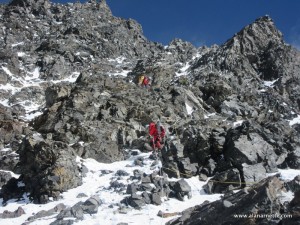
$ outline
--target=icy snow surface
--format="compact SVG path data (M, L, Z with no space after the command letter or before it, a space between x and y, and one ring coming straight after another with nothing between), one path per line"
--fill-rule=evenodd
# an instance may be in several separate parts
M177 77L189 75L189 70L191 66L193 61L196 60L202 56L198 51L193 57L192 60L184 64L183 63L181 67L178 71L177 73L176 71L176 75Z
M107 190L111 181L117 178L114 174L119 170L124 170L129 173L129 176L125 176L119 181L128 184L127 178L132 175L135 169L141 170L148 174L153 172L150 166L153 161L149 159L149 153L140 153L139 155L133 156L127 160L122 161L109 164L100 163L92 159L84 159L77 158L78 163L82 162L89 170L86 177L83 178L83 185L68 191L62 194L62 199L58 201L53 201L45 205L32 204L26 195L22 201L12 200L5 206L0 206L0 213L6 210L15 211L20 205L24 210L27 213L18 218L0 220L0 224L12 225L21 224L25 222L28 217L42 210L48 210L54 207L59 203L63 203L67 206L71 206L80 201L84 201L89 197L97 194L104 203L99 208L97 214L91 215L84 214L84 220L74 223L84 225L97 225L101 224L110 225L115 225L122 222L134 225L149 224L156 225L163 224L175 217L163 218L156 216L160 210L164 212L180 212L190 207L200 204L206 200L213 201L220 199L221 194L208 195L203 191L202 186L206 183L201 181L196 177L186 179L192 189L192 198L181 201L172 198L168 199L163 199L163 204L159 206L151 205L147 205L140 210L130 208L127 214L119 214L117 205L127 194L119 194L111 190ZM279 170L282 179L291 180L296 176L300 174L299 170ZM29 224L36 225L44 225L49 224L55 220L55 215L37 220ZM145 165L142 167L133 165L133 161L138 157L145 157ZM290 201L293 197L293 193L283 193L281 197L283 201ZM101 170L109 170L113 173L102 175ZM88 197L76 198L79 193L85 193ZM0 198L0 204L3 202ZM114 205L113 208L109 206ZM171 180L177 180L173 178Z
M190 115L193 113L193 107L192 107L186 102L185 101L186 111L187 109L187 114Z
M300 124L300 115L297 116L297 117L289 121L289 125L292 126L295 124Z
M279 80L279 77L278 79L271 81L264 81L263 84L267 87L273 87L275 82Z
M127 214L119 214L117 206L109 207L111 205L119 202L127 195L123 194L119 194L110 190L106 190L112 180L115 179L114 174L119 170L124 170L133 176L133 170L137 169L141 170L148 174L152 173L155 170L151 170L150 166L153 161L149 159L150 153L141 153L140 155L134 156L127 160L108 164L100 163L92 159L80 160L89 170L88 174L83 180L83 185L68 191L62 194L63 199L58 201L54 201L44 205L31 204L27 196L24 196L24 200L20 201L13 200L8 202L7 206L0 206L0 213L6 210L13 211L17 209L20 205L24 210L27 213L18 218L0 220L0 223L5 222L6 225L14 225L24 223L28 217L42 210L48 210L54 207L59 203L63 203L68 206L72 206L79 201L84 201L89 197L96 194L105 203L99 207L97 215L85 215L84 220L74 224L88 224L90 225L95 224L115 225L122 222L134 225L147 224L163 224L173 218L162 218L157 216L158 211L161 210L164 212L180 212L189 207L200 204L205 200L214 201L220 198L220 194L212 195L205 194L201 187L206 183L202 182L196 177L191 178L186 180L192 188L192 193L193 197L184 201L180 201L172 198L168 199L163 199L163 204L159 206L151 205L147 205L141 210L136 210L131 208ZM31 223L32 224L46 225L54 221L56 215L37 220ZM133 162L136 157L145 157L145 167L133 166ZM75 198L80 193L84 193L89 196L85 198ZM104 175L102 175L101 170L110 170L114 172ZM127 176L118 181L128 185ZM0 204L3 202L0 198ZM173 178L172 180L177 180Z
M2 69L9 77L14 82L8 83L4 85L0 85L0 90L4 90L9 92L13 95L18 93L24 88L39 86L46 81L40 79L40 75L39 70L41 69L37 67L30 71L25 71L26 77L20 77L16 76L6 67L1 65L0 69ZM19 104L23 106L26 112L24 120L28 121L43 113L38 111L42 105L36 101L38 99L30 99L30 98L25 101L21 101L14 104ZM69 77L61 80L51 81L54 83L67 82L71 82L71 83L75 82L78 77L80 73L78 72L73 72ZM9 99L0 98L0 103L7 107L13 106L9 101ZM18 52L18 57L22 57L26 54L22 52Z

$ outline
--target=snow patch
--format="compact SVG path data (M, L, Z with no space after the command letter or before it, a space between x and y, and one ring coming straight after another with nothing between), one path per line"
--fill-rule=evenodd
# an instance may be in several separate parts
M111 97L111 94L109 92L105 91L103 91L100 95L104 96Z
M27 72L27 76L25 77L25 81L29 81L24 85L28 86L28 85L33 83L35 81L36 81L35 83L39 83L40 81L41 80L36 80L40 77L39 70L40 70L39 67L37 67L31 72Z
M19 181L17 184L18 187L25 187L25 184L24 183Z
M5 90L11 92L12 95L21 90L21 88L15 87L13 86L9 83L6 84L1 86L0 87L1 90ZM8 104L9 100L8 100L3 100L6 101Z
M290 169L286 170L280 169L278 169L279 174L280 172L280 176L283 180L288 181L290 181L294 179L296 176L300 175L300 170Z
M279 79L278 77L278 79L271 81L265 81L263 82L264 86L269 87L274 87L274 83L278 81Z
M10 46L14 47L20 45L24 45L24 42L20 42L18 43L13 44ZM28 27L27 26L27 28L28 28Z
M211 114L204 115L204 119L207 119L212 116L216 115L216 113L209 113Z
M26 117L20 117L24 119L24 121L30 121L35 118L43 114L44 113L40 112L36 111L38 112L26 112L28 113L24 116Z
M56 20L53 20L54 23L58 25L63 24L63 22L59 21L61 22L57 22Z
M199 58L203 55L199 53L201 52L197 52L195 56L192 57L192 60L194 60Z
M193 107L192 107L186 102L185 101L186 111L187 109L187 114L190 115L192 114L194 110L193 111Z
M103 202L96 214L90 215L85 214L83 221L76 221L76 225L97 224L115 225L119 223L127 223L133 225L148 224L149 220L153 224L164 224L177 216L167 218L163 218L156 216L159 210L170 213L175 212L181 212L186 209L202 203L207 200L211 202L219 200L222 195L218 194L214 194L210 195L206 194L202 188L206 183L201 181L196 177L185 179L190 186L192 191L192 198L182 201L172 198L168 199L162 198L163 203L159 206L153 205L146 205L140 211L129 207L126 215L119 212L118 204L127 195L106 189L110 186L110 182L115 179L120 179L115 174L118 170L123 170L131 175L120 178L122 179L117 181L126 184L131 183L127 180L133 173L134 170L139 169L148 174L154 171L150 169L152 161L149 159L150 153L140 153L138 150L139 155L130 158L126 160L108 164L104 163L100 163L93 159L83 159L77 156L75 161L79 164L83 164L89 170L84 178L81 186L71 189L66 192L62 193L62 199L44 204L42 208L40 204L32 204L26 194L23 195L23 200L12 200L4 207L0 208L0 214L5 210L12 211L16 210L20 205L23 209L27 213L17 218L12 218L5 221L7 225L23 224L31 214L33 215L42 210L48 210L55 207L58 203L64 203L68 208L80 201L84 201L92 195L97 195ZM282 180L291 180L300 173L299 170L290 170L279 170ZM32 224L39 225L44 225L49 224L55 220L56 215L35 220ZM293 196L290 192L280 194L280 198L282 202L291 200ZM145 164L143 167L134 166L134 161L139 157L143 157ZM88 197L76 198L79 193L85 193ZM101 171L112 171L107 174ZM176 181L177 179L173 178L168 180ZM0 204L4 201L0 198Z
M286 192L282 192L280 196L279 197L280 202L283 204L285 202L290 202L294 197L294 193L290 191Z
M2 66L3 71L10 76L14 76L13 75L8 68Z
M18 174L12 173L14 172L4 170L0 170L2 172L10 173L11 176L17 179L21 176ZM1 197L0 199L0 204L1 202ZM1 206L0 208L1 210Z
M76 81L80 74L80 72L73 72L70 76L64 79L60 80L54 80L51 82L56 83L67 82L74 83Z
M115 225L119 223L127 223L133 225L148 224L150 220L152 224L163 224L175 217L163 218L157 216L158 211L161 210L164 212L180 212L187 208L198 205L207 200L212 201L220 199L220 194L209 195L204 193L202 186L206 183L201 181L196 177L185 179L191 187L192 191L192 198L182 201L172 198L168 199L162 198L163 203L159 206L153 205L147 205L140 210L129 208L126 216L118 211L118 204L126 195L122 193L115 192L107 189L110 185L111 181L118 178L114 174L119 170L123 170L132 175L134 170L139 169L148 174L154 172L150 168L153 161L149 159L150 153L141 153L126 160L109 164L100 163L93 159L82 159L79 157L75 158L77 163L83 163L89 171L83 179L83 184L76 188L71 189L66 192L62 193L62 199L44 204L42 208L39 204L32 204L26 194L23 200L10 200L7 205L0 210L0 214L5 210L12 211L16 210L20 205L23 209L27 213L17 218L13 218L5 221L7 225L23 224L28 217L42 210L48 210L55 207L58 203L64 203L68 208L80 201L84 201L89 197L93 195L98 195L103 202L96 215L89 215L85 214L83 221L76 221L76 225L97 224ZM49 224L55 220L55 215L36 220L31 224L40 225ZM134 166L134 160L139 157L143 157L145 164L143 167ZM129 176L125 176L117 181L125 184L132 183L128 180ZM88 197L76 198L79 193L85 193ZM108 174L103 174L103 170L112 172ZM0 204L2 203L2 199L0 199ZM173 178L172 180L178 180Z
M236 127L241 125L244 121L245 120L239 120L233 123L233 127Z
M17 53L18 57L22 57L26 55L24 52L19 52Z
M188 70L190 67L190 65L191 64L187 63L180 69L178 70L180 71L175 73L177 77L184 76L184 75L188 75Z
M0 101L0 105L1 104L4 106L9 107L10 105L9 104L9 100L7 99Z
M8 152L12 150L11 148L4 148L0 150L2 152Z
M292 126L296 124L300 124L300 115L297 116L297 117L291 120L289 120L289 125Z
M131 70L123 70L119 72L109 73L107 74L110 76L121 76L126 77L129 72L131 72Z
M119 56L121 57L118 57L114 59L108 59L109 62L116 62L121 64L122 63L127 59L123 56Z

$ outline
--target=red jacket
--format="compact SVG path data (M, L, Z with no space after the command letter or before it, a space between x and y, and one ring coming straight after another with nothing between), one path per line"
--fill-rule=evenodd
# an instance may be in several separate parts
M155 123L153 122L151 122L149 126L149 135L153 137L153 139L151 141L152 147L155 149L162 149L163 145L162 146L161 142L165 135L165 131L163 127L161 125L159 131L161 132L159 132Z
M145 86L149 85L149 78L146 76L145 76L142 84Z
M159 137L162 138L165 136L165 131L163 127L161 125L160 128L160 135L157 129L156 124L153 122L151 122L149 126L149 132L150 136L154 136L152 137L157 138Z

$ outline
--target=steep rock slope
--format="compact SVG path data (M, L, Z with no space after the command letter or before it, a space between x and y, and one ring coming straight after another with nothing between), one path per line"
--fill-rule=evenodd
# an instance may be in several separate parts
M298 200L297 196L291 202L291 204L285 205L282 204L282 193L286 191L284 187L285 183L275 176L272 176L254 185L250 188L245 189L235 193L231 193L226 195L221 199L212 203L206 202L193 208L190 208L184 211L182 217L173 220L167 223L169 225L177 225L182 224L191 225L204 224L202 225L215 224L291 224L298 224L299 217L294 210L297 207L292 203Z
M105 1L99 3L91 2L84 4L77 3L64 5L58 4L51 4L48 0L42 1L24 0L26 1L13 1L8 5L1 6L3 12L0 22L2 27L1 31L1 57L2 61L1 76L1 84L7 87L0 89L3 93L1 98L10 106L17 109L13 112L18 116L24 116L24 107L19 107L20 103L36 105L41 105L45 102L44 89L53 83L69 78L76 79L80 72L86 70L99 70L114 73L116 70L113 59L124 57L134 59L150 56L163 47L150 42L143 36L141 26L134 20L126 20L113 17Z

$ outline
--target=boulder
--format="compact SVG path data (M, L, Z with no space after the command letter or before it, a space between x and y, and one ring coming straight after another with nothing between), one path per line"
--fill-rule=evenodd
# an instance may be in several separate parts
M276 162L277 156L272 145L267 142L258 134L250 131L250 126L249 122L243 122L242 125L228 131L226 136L226 140L224 146L224 157L231 162L234 167L240 168L244 162L245 163L251 165L263 162L265 167L268 171L267 172L277 172Z
M242 175L242 179L245 183L245 185L250 185L254 183L258 182L262 180L266 177L266 170L263 165L262 163L257 163L259 164L251 165L243 164Z
M13 199L21 199L23 196L25 192L25 187L23 182L19 179L12 177L7 183L2 186L0 194L0 197L3 198L3 205L6 205L8 200Z
M148 203L148 197L146 196L140 196L134 193L129 197L127 197L121 201L121 202L131 206L138 209L143 208L141 207L145 206L147 200Z
M155 205L161 205L162 204L161 195L160 197L159 193L153 193L151 196L151 203Z
M183 179L180 179L180 180L174 183L170 183L170 187L174 194L179 200L183 201L185 196L188 196L186 197L191 198L191 188L187 182Z
M98 208L102 203L102 202L98 196L93 196L91 197L84 202L81 206L82 209L84 213L91 214L96 214L98 212Z
M5 219L12 218L16 218L22 216L24 213L25 215L25 212L23 208L22 207L18 207L18 209L13 212L11 212L7 210L6 210L2 213L0 213L0 218Z
M180 158L177 163L181 174L181 177L188 178L192 177L196 175L198 171L197 166L199 165L196 163L191 163L189 158Z
M203 189L204 189L206 193L210 194L217 193L225 193L231 190L234 190L240 188L245 185L244 184L240 176L240 172L236 169L233 169L218 173L209 180L207 184L204 185Z
M63 210L67 208L66 207L63 203L61 203L57 205L53 208L48 210L42 210L36 213L35 215L28 217L27 221L33 221L41 218L46 217L53 215L57 213L59 213Z
M10 172L0 171L0 188L8 182L12 177Z
M81 178L76 161L76 156L72 148L61 142L54 142L50 143L37 133L34 137L25 137L22 144L18 152L20 157L20 161L18 170L22 173L22 180L26 186L26 190L31 193L31 195L36 202L43 203L47 202L49 197L54 197L55 199L59 197L60 193L74 187L81 185Z
M236 193L232 193L225 196L221 199L211 203L205 203L201 205L193 207L184 211L182 216L167 223L168 225L183 224L187 224L187 225L200 223L204 225L209 224L266 224L271 222L275 224L280 222L281 218L261 218L259 215L281 214L281 209L282 209L279 197L281 193L285 191L283 182L276 176L272 176L265 179L249 188L246 188ZM238 215L247 215L242 217Z

